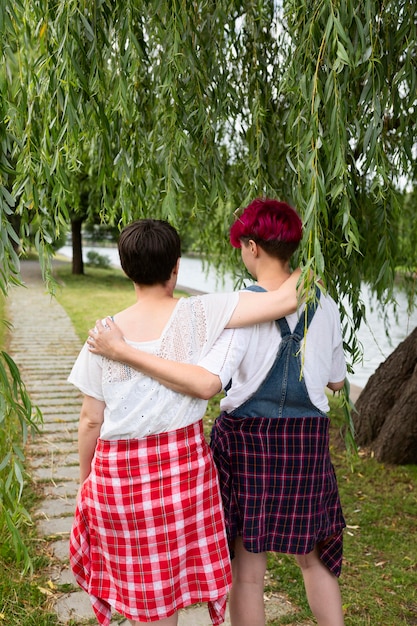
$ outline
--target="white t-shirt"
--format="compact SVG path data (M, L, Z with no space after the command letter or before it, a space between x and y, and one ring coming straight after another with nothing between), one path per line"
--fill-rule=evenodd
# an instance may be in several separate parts
M208 370L219 375L224 386L232 379L233 383L225 398L220 402L221 409L228 412L238 407L256 391L273 365L281 339L281 332L274 321L258 325L234 330L226 328L208 355L200 360L199 364ZM340 382L346 377L346 364L344 355L339 311L332 297L321 294L318 306L301 347L301 356L305 381L311 402L325 413L330 409L325 389L328 382ZM292 332L302 312L300 311L286 317ZM225 353L227 356L219 372L219 361Z
M172 391L151 378L124 364L90 353L85 343L73 367L68 380L84 394L105 402L104 419L100 434L101 439L120 439L139 438L184 427L202 419L208 402ZM158 340L138 343L127 342L139 349L168 359L195 364L208 353L228 322L238 302L238 292L227 294L211 294L180 299ZM227 341L224 348L227 353Z

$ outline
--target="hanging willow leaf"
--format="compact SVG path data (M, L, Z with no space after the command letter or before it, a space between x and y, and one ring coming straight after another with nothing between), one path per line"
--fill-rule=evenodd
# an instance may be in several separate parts
M375 221L383 201L372 183L375 176L383 178L385 213L391 223L379 224L378 238L387 241L384 252L392 269L396 262L396 246L388 235L397 219L393 167L397 178L414 172L412 145L415 136L416 16L411 3L401 1L350 3L321 0L307 5L293 1L248 3L235 1L183 3L93 2L80 9L77 3L61 3L53 7L45 0L28 3L6 1L1 5L0 22L3 26L2 52L7 72L1 87L4 104L13 114L1 131L8 176L3 213L15 205L23 227L47 210L35 244L42 249L66 226L61 217L79 206L79 177L86 179L92 201L90 211L111 223L143 215L168 217L188 230L193 223L194 249L205 250L209 244L213 262L227 259L223 216L212 208L243 203L257 195L266 193L294 201L308 229L332 228L321 244L326 273L336 274L350 271L342 254L354 255L359 268L358 281L341 280L353 290L359 290L361 274L372 284L384 260L368 243L358 242L355 232L368 232L365 223ZM341 202L348 203L351 228L339 221ZM187 219L196 205L199 209L192 222ZM48 252L40 256L48 264Z

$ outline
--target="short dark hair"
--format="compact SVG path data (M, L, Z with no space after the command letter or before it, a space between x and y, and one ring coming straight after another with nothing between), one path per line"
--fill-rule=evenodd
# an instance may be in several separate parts
M258 198L249 204L243 211L233 224L230 230L230 241L233 247L240 248L242 241L246 243L252 239L269 254L281 260L288 261L297 248L302 237L302 223L298 214L290 205L285 202L267 198Z
M181 242L178 232L167 221L152 219L140 219L126 226L121 232L118 243L119 254L121 266L127 277L137 284L150 285L167 282L181 254Z

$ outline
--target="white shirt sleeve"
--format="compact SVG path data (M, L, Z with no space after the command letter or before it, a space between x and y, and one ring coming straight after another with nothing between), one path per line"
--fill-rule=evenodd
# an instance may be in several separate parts
M93 354L89 352L87 344L85 343L74 365L68 378L68 382L72 383L76 387L84 394L95 398L104 402L102 380L102 367L103 357Z
M230 293L220 293L206 294L199 297L204 307L207 327L206 330L206 344L202 352L202 357L206 355L227 325L239 301L239 292L234 292Z
M206 356L199 361L198 365L219 376L222 384L223 388L227 385L236 371L246 353L252 328L244 328L240 329L225 329Z

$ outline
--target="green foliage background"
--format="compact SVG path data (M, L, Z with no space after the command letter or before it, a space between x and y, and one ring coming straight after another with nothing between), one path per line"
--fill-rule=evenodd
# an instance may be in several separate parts
M0 9L2 118L0 133L2 247L5 263L4 283L16 272L16 261L10 245L11 218L24 242L36 221L35 243L46 271L49 246L78 210L100 217L105 223L120 224L145 215L166 218L176 225L198 252L207 253L220 267L234 263L226 238L232 210L259 195L282 197L294 203L304 220L304 244L300 253L305 269L325 278L332 294L346 295L353 306L353 323L361 320L360 283L367 280L382 301L391 294L397 262L400 183L415 181L416 89L416 4L401 0L350 2L344 0L282 1L195 0L160 2L102 0L52 3L48 0L4 0ZM415 252L406 264L415 265Z

